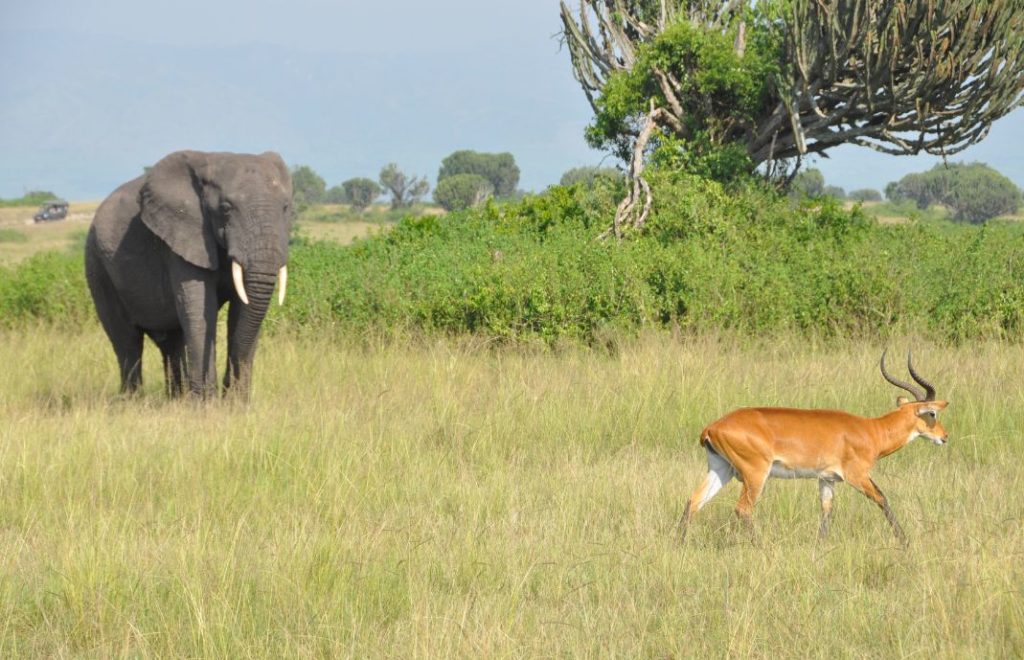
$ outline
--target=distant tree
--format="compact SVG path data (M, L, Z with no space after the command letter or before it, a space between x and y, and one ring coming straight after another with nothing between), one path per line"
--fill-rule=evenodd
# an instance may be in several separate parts
M623 179L623 175L618 169L610 167L584 166L571 168L562 174L559 185L564 186L570 186L579 183L588 188L592 187L598 179L615 180Z
M520 171L511 153L486 153L467 150L460 150L452 153L443 160L438 175L438 184L446 178L461 174L475 174L481 176L491 182L496 196L501 197L507 197L514 194L519 181Z
M1013 182L989 166L982 163L940 163L927 172L908 175L886 187L887 195L895 201L906 199L914 200L919 208L924 209L934 203L942 204L949 208L955 220L978 223L1003 215L1015 213L1021 202L1021 192Z
M939 192L934 178L920 173L914 173L905 176L897 182L892 182L886 186L886 197L892 201L897 202L910 200L914 202L918 208L922 210L927 209L930 205L938 200Z
M425 178L410 177L400 170L396 163L389 163L380 172L379 181L385 192L391 196L391 205L393 209L405 208L420 200L429 190L430 186Z
M351 204L354 209L358 211L363 211L368 207L381 195L382 191L381 187L374 181L368 178L362 177L347 179L341 185L344 192L345 202Z
M453 211L469 208L476 206L492 196L494 192L493 184L481 175L475 174L456 174L440 180L434 190L433 199L446 210Z
M938 165L928 174L933 174L939 182L937 187L940 191L940 201L952 211L954 219L976 224L1004 215L1016 213L1021 203L1021 191L1014 183L994 169L982 163L961 164Z
M847 195L842 187L831 185L826 185L823 189L822 196L831 197L840 200L846 199Z
M817 168L811 168L801 171L796 175L791 183L790 188L791 194L798 196L802 195L808 197L819 197L824 193L825 185L824 175Z
M322 202L326 189L325 181L309 166L301 165L295 167L292 171L293 200L296 208L301 209Z
M863 202L869 202L882 201L882 195L878 190L870 188L852 190L848 195L848 198L854 201Z
M324 194L322 201L328 204L343 204L348 203L345 191L340 184L327 189Z

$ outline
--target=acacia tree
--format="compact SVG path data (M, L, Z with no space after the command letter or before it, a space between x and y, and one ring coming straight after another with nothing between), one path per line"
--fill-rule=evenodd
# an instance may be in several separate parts
M400 170L396 163L389 163L380 171L379 180L381 185L387 193L391 195L392 209L398 209L407 207L418 201L429 191L429 184L425 178L410 177Z
M651 206L650 190L641 175L651 143L674 150L680 164L720 178L761 167L768 177L788 177L799 168L800 158L843 144L858 144L891 154L953 154L983 139L993 122L1019 105L1024 87L1024 2L1020 0L619 0L581 0L575 12L561 2L564 41L570 53L574 73L596 114L586 136L593 146L613 149L629 163L632 186L616 215L612 232L621 236L624 227L642 227Z

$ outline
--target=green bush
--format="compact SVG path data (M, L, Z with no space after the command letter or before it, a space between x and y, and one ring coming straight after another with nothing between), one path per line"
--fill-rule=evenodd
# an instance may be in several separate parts
M645 232L628 241L600 240L622 191L613 187L553 187L543 194L439 216L406 217L392 230L348 246L300 241L291 248L289 302L268 317L268 329L338 330L350 334L402 332L453 334L472 333L503 341L600 342L610 333L635 332L643 328L676 326L687 332L729 331L750 335L796 333L814 337L881 336L909 331L952 343L990 336L1017 341L1024 339L1024 227L1015 222L978 226L931 220L895 226L878 225L858 208L847 212L834 198L790 200L752 183L727 186L705 179L653 170L650 177L655 201ZM0 272L0 317L7 326L39 321L76 324L93 316L79 257L52 253Z
M478 174L456 174L440 180L434 190L433 197L435 202L448 211L456 211L478 206L492 196L494 192L494 187L488 180Z
M38 206L48 201L58 199L58 196L49 191L31 191L19 198L7 199L0 199L0 207Z
M82 252L43 252L14 267L0 268L0 327L11 327L40 322L44 322L69 327L77 327L95 317L92 302L84 277L84 257Z
M563 173L558 184L566 187L579 184L588 188L593 187L598 180L603 179L615 181L623 178L623 173L616 168L608 167L586 166L572 168Z
M6 228L0 228L0 243L24 243L28 241L28 236L24 233L14 229Z

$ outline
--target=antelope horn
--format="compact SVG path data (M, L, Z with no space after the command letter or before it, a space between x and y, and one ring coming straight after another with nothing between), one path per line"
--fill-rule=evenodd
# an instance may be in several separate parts
M907 361L908 370L912 378L925 389L924 397L921 401L931 401L935 400L936 392L932 384L925 380L917 373L912 364L911 351L908 349L908 363Z
M246 293L243 280L243 270L241 265L236 261L232 261L232 278L237 295L242 302L247 305L250 303Z
M287 265L283 265L279 271L278 276L279 281L278 284L278 299L279 305L283 305L285 299L287 283Z
M913 395L917 401L923 401L923 394L917 388L910 384L896 379L887 372L885 365L885 357L887 353L887 349L885 349L881 357L880 364L881 373L888 382L900 388L905 390Z

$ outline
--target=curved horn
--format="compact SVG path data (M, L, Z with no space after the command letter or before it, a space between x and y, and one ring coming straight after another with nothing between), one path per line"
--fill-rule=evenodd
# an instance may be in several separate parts
M232 261L232 277L235 289L238 296L242 303L248 305L249 301L245 289L243 279L243 267L236 261Z
M923 394L917 388L910 384L896 379L887 372L885 365L885 357L888 349L885 349L881 357L880 364L881 373L888 382L900 388L905 390L913 395L917 401L922 401Z
M911 351L908 350L907 364L909 373L914 380L925 389L924 398L919 400L926 401L931 401L935 400L936 392L934 387L929 382L925 380L917 373L912 364Z

